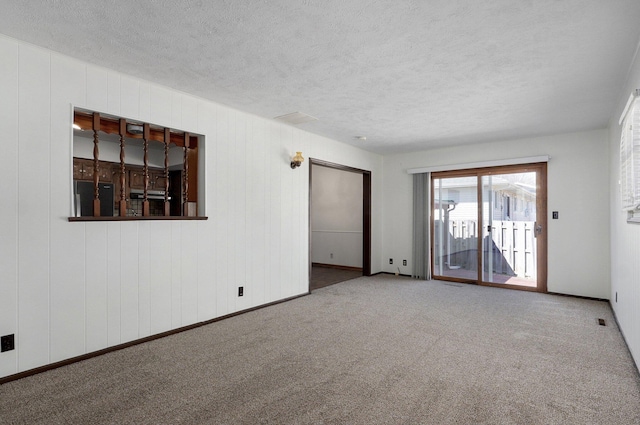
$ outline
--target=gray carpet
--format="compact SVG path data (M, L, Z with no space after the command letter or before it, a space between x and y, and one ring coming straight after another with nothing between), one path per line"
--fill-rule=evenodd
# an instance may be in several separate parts
M320 289L308 296L0 386L0 423L7 424L527 424L640 424L640 379L606 302L441 282L424 282L393 276L363 277ZM607 326L598 326L597 318L605 318Z

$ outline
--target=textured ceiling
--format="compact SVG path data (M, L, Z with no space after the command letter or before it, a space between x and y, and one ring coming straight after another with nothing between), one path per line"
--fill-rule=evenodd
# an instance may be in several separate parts
M137 0L56 0L44 1L2 0L0 7L0 33L268 118L299 111L319 119L297 127L379 153L408 152L452 144L463 144L593 129L605 127L618 99L640 37L640 0L428 0L416 1L390 0L219 0L213 1ZM353 138L366 135L366 141Z

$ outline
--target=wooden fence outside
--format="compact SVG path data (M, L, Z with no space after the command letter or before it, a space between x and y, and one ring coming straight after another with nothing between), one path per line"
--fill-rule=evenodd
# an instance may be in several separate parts
M490 244L493 254L492 264L494 273L536 279L536 245L534 235L535 222L525 221L493 221L491 230L492 240ZM463 268L469 270L477 270L478 266L477 248L478 238L481 233L476 220L449 220L448 232L443 235L443 253L441 261L447 266L454 268ZM439 241L438 234L440 222L435 221L435 254L440 252L438 245ZM489 238L485 237L483 243L483 250L487 262ZM440 263L436 256L436 264ZM486 265L484 271L488 271Z

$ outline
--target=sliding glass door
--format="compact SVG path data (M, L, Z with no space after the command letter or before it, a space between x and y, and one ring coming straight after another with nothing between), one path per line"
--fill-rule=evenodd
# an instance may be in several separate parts
M479 231L477 219L477 178L473 176L464 176L462 177L446 177L433 179L433 218L434 226L433 265L434 275L476 280L478 268L478 237Z
M434 277L440 279L542 291L546 290L546 163L437 173L432 176L433 193L432 200L433 212L432 217L432 260Z

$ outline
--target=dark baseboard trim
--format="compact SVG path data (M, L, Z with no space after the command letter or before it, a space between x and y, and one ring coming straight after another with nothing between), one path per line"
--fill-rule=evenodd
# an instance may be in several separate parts
M566 294L553 292L546 292L547 294L567 297L583 299L587 300L600 301L609 303L609 299L590 297L586 296L582 296L570 294Z
M396 276L396 274L391 272L379 272L374 275L378 275L382 274ZM407 277L411 277L411 275L405 274L398 274L397 276Z
M312 263L312 266L328 268L329 268L352 271L358 271L362 273L363 269L362 267L358 267L346 266L330 264L320 263Z
M179 333L227 319L236 316L289 301L309 295L312 292L308 292L299 295L290 297L272 302L222 316L201 322L142 338L89 353L78 356L46 365L0 378L0 385L51 370L112 352Z

